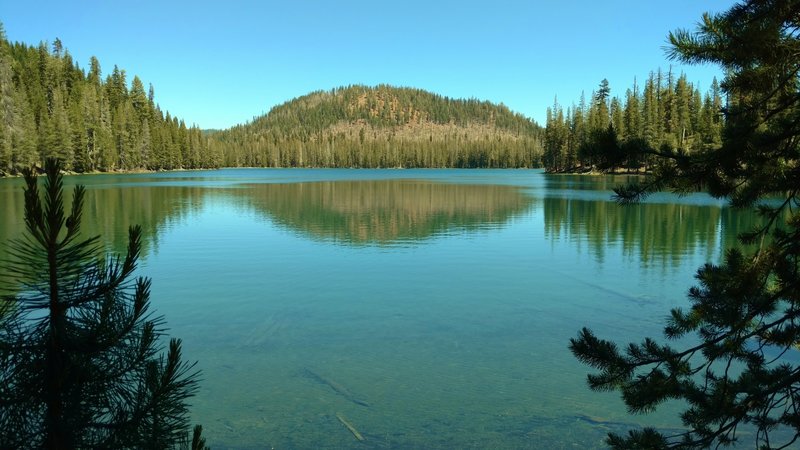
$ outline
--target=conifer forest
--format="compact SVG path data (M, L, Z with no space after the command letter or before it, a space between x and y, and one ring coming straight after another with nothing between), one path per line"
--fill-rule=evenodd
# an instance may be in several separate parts
M800 0L675 0L669 9L651 2L503 2L318 2L157 3L69 5L43 0L33 6L7 1L0 24L0 448L76 448L233 449L563 448L602 449L799 448L800 433Z

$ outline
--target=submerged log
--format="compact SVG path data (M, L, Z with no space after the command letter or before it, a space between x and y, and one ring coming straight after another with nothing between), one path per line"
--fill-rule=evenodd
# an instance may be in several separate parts
M341 423L351 432L358 441L364 441L365 439L355 427L344 417L342 413L336 412L336 416Z

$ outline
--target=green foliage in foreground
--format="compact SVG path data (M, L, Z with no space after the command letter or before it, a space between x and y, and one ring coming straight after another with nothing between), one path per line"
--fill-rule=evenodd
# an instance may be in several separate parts
M681 349L650 338L622 347L594 335L584 328L569 346L579 360L599 370L587 378L592 390L619 390L631 413L648 413L670 398L686 405L680 418L689 431L669 436L652 429L632 431L627 436L609 435L608 443L615 448L700 448L733 445L744 434L760 448L786 448L796 446L800 431L800 366L797 362L800 345L800 208L800 85L797 78L800 65L800 2L789 0L752 0L737 4L723 14L705 15L697 31L680 30L670 34L671 56L685 63L716 63L729 70L721 87L729 97L721 146L692 153L666 148L652 155L657 157L652 175L644 182L616 189L620 202L634 202L663 187L685 192L699 187L739 208L756 208L766 219L766 225L741 236L743 242L760 244L752 254L731 248L720 265L707 264L696 272L699 285L689 290L690 307L674 309L663 332L669 340L694 335L696 345Z
M196 392L198 374L190 363L182 362L180 340L170 339L166 354L162 353L163 321L149 312L150 279L132 279L141 247L139 227L130 227L127 254L123 257L102 258L99 237L81 238L80 232L84 187L75 187L71 210L65 213L61 167L55 159L46 161L44 191L40 196L37 178L29 169L25 173L25 219L27 235L10 243L10 260L2 262L0 273L0 295L5 306L0 324L0 448L169 448L186 443L189 422L186 400ZM202 445L198 428L195 433L195 447Z

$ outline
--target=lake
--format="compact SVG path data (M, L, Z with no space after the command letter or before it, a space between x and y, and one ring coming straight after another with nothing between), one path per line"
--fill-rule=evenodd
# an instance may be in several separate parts
M606 433L643 425L680 429L674 404L651 416L629 416L617 393L592 393L585 385L589 368L577 362L566 347L583 325L622 344L646 335L658 337L670 308L687 305L686 293L700 264L719 260L722 250L735 244L735 236L755 223L752 214L731 211L724 203L701 194L680 197L660 193L641 205L622 207L611 201L611 187L626 181L626 177L548 175L539 170L365 170L233 169L214 171L66 177L66 183L87 185L83 231L102 235L110 252L124 251L128 224L143 225L145 245L138 273L153 278L151 308L165 317L170 335L183 339L185 359L197 360L204 377L190 410L213 448L602 448ZM0 244L22 232L22 182L18 179L0 180ZM364 437L360 443L342 421L347 422Z

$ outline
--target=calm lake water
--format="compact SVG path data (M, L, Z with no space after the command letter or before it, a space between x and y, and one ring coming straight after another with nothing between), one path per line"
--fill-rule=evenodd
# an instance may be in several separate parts
M673 405L665 405L663 414L628 416L618 394L589 392L584 378L590 370L576 361L566 347L583 325L622 344L645 335L659 336L669 308L688 304L686 294L698 266L716 260L754 222L751 214L731 212L723 203L700 194L681 197L661 193L640 206L621 207L612 202L610 188L625 181L623 177L553 176L534 170L280 170L242 169L199 172L67 177L67 183L87 185L84 233L102 235L110 251L123 251L129 224L142 224L147 242L138 273L153 278L152 308L165 317L172 336L183 338L185 358L196 360L204 375L199 394L192 401L193 421L201 424L212 448L602 448L606 433L643 425L680 429ZM0 179L0 244L22 232L22 181ZM363 435L362 443L340 422L340 416Z

